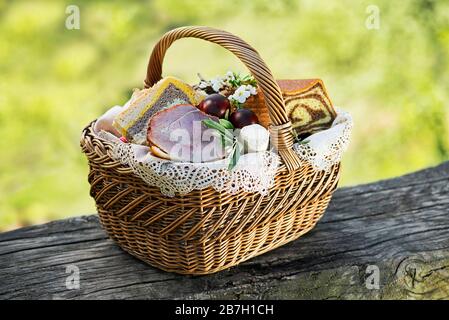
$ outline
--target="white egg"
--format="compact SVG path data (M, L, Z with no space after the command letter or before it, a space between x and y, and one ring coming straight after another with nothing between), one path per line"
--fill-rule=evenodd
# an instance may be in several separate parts
M269 131L262 126L258 124L251 124L253 125L246 126L241 129L238 138L239 143L243 146L244 151L249 153L256 152L266 151L269 145Z

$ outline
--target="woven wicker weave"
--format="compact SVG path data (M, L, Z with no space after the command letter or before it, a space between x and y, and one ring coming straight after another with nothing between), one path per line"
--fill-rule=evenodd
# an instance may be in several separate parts
M338 183L340 164L334 165L329 172L317 172L308 165L302 165L292 149L293 141L290 122L285 111L282 95L271 73L255 49L239 38L227 32L205 27L182 27L166 33L156 45L150 58L144 86L149 87L161 79L163 58L168 47L177 39L188 37L203 39L220 45L235 54L248 68L256 79L265 99L272 123L270 130L272 142L276 145L282 161L275 178L275 184L267 195L255 194L242 192L235 195L218 192L211 188L193 191L186 195L170 198L161 194L158 187L151 187L134 174L131 168L125 166L111 157L113 145L93 134L93 122L83 130L80 146L88 158L90 169L88 180L91 185L91 196L95 199L101 222L109 235L126 251L151 265L167 271L185 274L209 274L228 268L248 259L273 249L297 238L312 229L323 214Z

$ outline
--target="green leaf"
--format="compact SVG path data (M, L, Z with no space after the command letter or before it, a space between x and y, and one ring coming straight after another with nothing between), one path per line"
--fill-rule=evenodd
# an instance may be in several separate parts
M220 132L226 140L227 139L233 142L234 137L232 134L232 133L219 123L216 122L210 119L204 119L206 120L202 120L202 123L206 125L208 127L212 129L214 129Z
M253 86L255 87L257 86L257 82L252 75L248 74L249 75L245 75L241 80L241 83L244 84L248 85L248 84Z
M229 82L233 88L236 88L240 86L240 80L236 78L237 79L231 80Z
M237 164L240 157L240 149L237 143L234 144L234 145L230 159L229 165L228 166L228 170L231 171L236 165Z
M237 101L235 101L235 105L236 109L240 109L244 108L244 103L241 103Z
M202 121L207 127L217 130L220 133L222 146L226 148L226 143L229 142L233 144L233 148L231 152L230 161L228 166L228 170L232 170L237 163L240 157L240 149L233 135L225 126L234 126L228 121L223 119L219 119L220 123L218 123L210 119L206 119Z
M222 134L220 134L220 139L222 147L225 148L226 146L226 140L224 135Z
M228 108L225 113L225 119L228 120L229 119L230 109Z
M254 79L252 79L248 81L248 84L253 85L251 86L257 87L257 81Z
M202 123L206 125L207 127L218 130L219 131L223 134L226 129L221 124L210 119L204 119L206 120L202 120Z
M233 124L229 121L225 119L219 119L219 122L224 128L229 129L234 129L234 128ZM228 110L227 111L228 113Z

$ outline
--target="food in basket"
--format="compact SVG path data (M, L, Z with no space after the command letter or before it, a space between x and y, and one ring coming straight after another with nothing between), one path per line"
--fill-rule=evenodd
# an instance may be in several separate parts
M224 77L218 76L210 80L206 80L199 75L201 80L199 84L194 87L201 91L208 93L213 92L221 92L219 93L213 93L209 95L199 104L198 108L207 113L222 118L229 119L235 128L242 128L248 125L259 123L258 119L255 113L250 110L244 109L246 100L252 95L257 95L257 81L250 75L243 76L229 70Z
M253 134L262 130L266 131L266 142L257 141L256 137L247 137L244 132L240 142L239 137L239 131L233 129L241 129L258 123L257 115L253 111L244 108L246 100L252 95L257 94L257 81L250 75L242 76L229 70L224 77L217 76L211 80L206 80L200 76L201 81L198 85L194 86L196 89L210 94L207 98L198 105L198 108L206 113L214 115L220 118L218 123L212 122L207 120L203 121L205 125L212 129L216 130L220 137L223 145L229 152L229 159L228 169L231 170L236 166L239 160L241 152L250 152L265 151L268 147L269 134L264 128L260 126L260 130L254 129L247 131ZM244 143L250 147L243 147Z
M115 118L114 125L122 135L126 137L128 141L138 144L146 144L146 139L149 121L153 115L160 111L175 105L182 104L190 104L197 105L204 97L187 84L173 77L165 77L149 89L144 89L137 93L130 103L128 107Z
M202 100L198 106L199 109L207 114L215 116L219 118L224 118L229 111L231 106L230 100L221 94L215 93L209 95L203 100Z
M197 91L207 94L213 95L217 93L220 94L228 99L232 107L237 108L241 108L249 97L257 94L257 83L252 75L247 75L243 76L237 73L229 71L223 76L217 76L210 80L206 80L198 73L200 80L199 84L193 86Z
M230 122L232 123L235 128L241 128L254 124L258 124L259 122L258 118L254 112L252 110L248 109L240 108L232 113L229 118Z
M286 110L292 122L292 126L297 134L307 133L311 133L329 128L336 117L336 113L326 92L323 82L318 79L313 80L293 80L279 81L283 95L285 100Z
M238 140L242 147L243 152L247 153L262 152L267 150L269 145L269 138L270 138L268 130L258 124L254 124L243 127L241 130L238 137Z
M121 135L120 133L113 125L114 118L121 112L122 112L122 107L118 106L114 106L107 111L101 116L96 120L94 127L95 132L105 131L110 133L117 137L120 137Z
M306 79L302 80L276 80L279 86L283 95L287 112L292 123L292 127L297 135L301 135L305 133L312 133L329 128L332 124L336 117L336 113L333 107L322 80L318 79ZM258 92L258 94L247 100L246 107L258 112L260 123L267 127L270 123L268 112L262 108L264 105L264 99L262 93Z
M217 117L206 114L194 106L189 104L182 104L170 107L155 114L150 120L148 128L147 137L148 143L153 154L160 157L176 161L195 162L208 162L225 158L225 150L218 136L204 124L203 120L209 120L218 123L219 119Z
M228 168L235 168L235 174L224 174L214 165L194 165L170 163L148 156L148 147L117 143L111 150L109 142L96 135L90 124L82 133L81 146L89 161L90 195L95 199L100 219L109 236L125 250L141 260L166 271L187 274L204 275L226 269L294 240L311 230L323 214L339 181L341 153L346 146L352 124L349 118L342 117L342 126L318 133L319 139L310 138L307 150L300 148L301 144L290 145L291 138L277 140L279 155L269 152L247 153L240 158L240 150L235 134L228 138L228 134L234 127L227 117L220 119L203 113L195 107L197 102L188 105L174 106L154 114L149 132L151 148L169 158L171 143L167 138L170 123L188 124L185 118L193 118L191 113L202 115L203 121L220 134L219 143L230 139L234 150L227 159L219 162L219 169L230 159ZM283 97L270 71L255 49L239 38L227 32L207 27L191 26L168 31L154 47L147 70L145 85L152 85L160 79L165 52L176 39L192 37L205 40L224 46L238 56L255 76L267 102L261 102L256 113L262 126L268 126L262 115L271 115L273 124L285 133L292 129L282 103ZM231 105L238 109L234 102L247 104L249 88L231 91L249 83L223 87L221 79L211 82L210 90L230 98ZM255 124L239 129L241 133L248 130L246 141L250 141ZM238 82L233 73L227 83ZM139 90L135 99L142 97ZM105 136L117 141L110 134Z

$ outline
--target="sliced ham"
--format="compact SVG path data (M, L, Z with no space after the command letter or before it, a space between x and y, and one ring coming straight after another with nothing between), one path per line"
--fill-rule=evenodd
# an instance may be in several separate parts
M180 104L161 111L157 113L151 118L147 135L147 139L152 150L158 150L158 154L163 154L171 160L189 162L206 162L218 160L224 158L225 152L220 138L217 134L216 130L208 128L202 123L202 120L209 119L218 122L218 118L204 113L192 105L186 104Z

